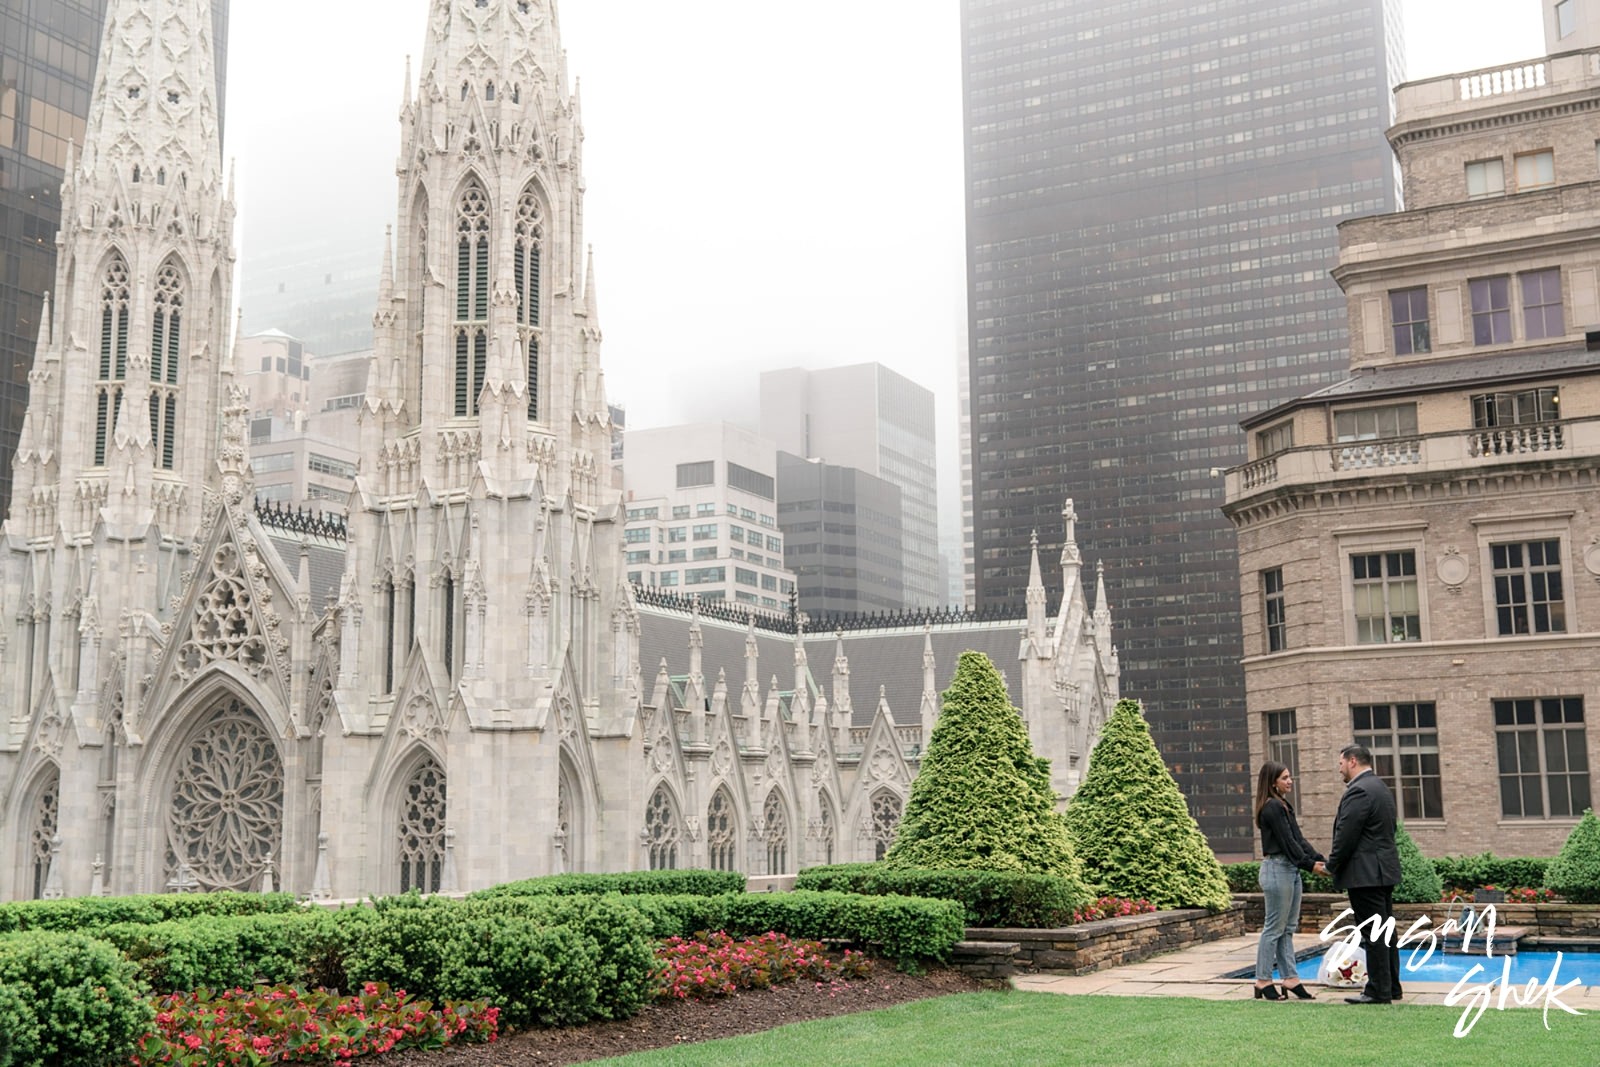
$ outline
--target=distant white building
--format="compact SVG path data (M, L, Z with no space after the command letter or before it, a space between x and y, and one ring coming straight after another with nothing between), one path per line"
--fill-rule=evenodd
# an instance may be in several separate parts
M359 438L357 416L366 381L370 352L327 358L312 355L298 339L275 329L239 340L235 354L249 399L249 441L255 500L281 507L300 508L343 515L357 475Z
M628 581L638 585L668 589L707 601L726 600L774 611L787 610L795 584L794 574L784 566L783 539L776 522L776 450L771 441L729 423L706 423L626 432L624 485L627 496L624 565Z

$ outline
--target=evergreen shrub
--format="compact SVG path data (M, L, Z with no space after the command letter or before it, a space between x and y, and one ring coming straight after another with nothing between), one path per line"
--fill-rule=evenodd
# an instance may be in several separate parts
M29 930L0 937L0 1018L9 1057L17 1067L97 1067L116 1062L127 1062L154 1019L154 1012L137 989L134 967L110 945L82 934Z
M1586 809L1581 819L1569 834L1558 856L1548 864L1543 886L1558 894L1568 902L1578 904L1600 904L1600 824L1592 809Z
M1203 907L1220 911L1231 904L1228 882L1190 812L1177 785L1158 752L1137 700L1119 700L1091 755L1087 774L1069 803L1065 818L1087 882L1099 894L1148 900L1159 908Z
M1434 864L1423 856L1420 850L1402 824L1396 824L1396 843L1401 865L1401 880L1394 890L1393 900L1398 903L1435 903L1440 900L1443 890L1442 880Z
M951 685L942 695L942 709L934 727L894 841L883 862L886 868L935 870L955 868L1049 874L1064 880L1073 899L1086 904L1091 898L1081 881L1081 871L1051 784L1048 761L1035 757L1026 727L993 663L983 654L969 651L961 654Z

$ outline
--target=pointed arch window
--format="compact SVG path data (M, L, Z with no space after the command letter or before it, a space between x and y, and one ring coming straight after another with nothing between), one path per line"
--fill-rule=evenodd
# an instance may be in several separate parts
M126 379L131 301L128 266L122 256L118 253L108 262L102 286L100 339L97 382L95 395L96 423L93 466L104 466L106 459L107 445L113 432Z
M456 580L453 574L446 572L442 584L442 645L441 652L447 679L454 679L456 671L456 622L457 600Z
M266 863L281 855L284 808L284 765L276 744L255 711L235 698L225 700L185 743L169 788L165 879L169 881L185 873L205 891L224 889L246 891L258 886Z
M831 803L826 794L818 792L818 812L815 835L818 843L818 851L822 864L831 864L835 862L836 823Z
M778 790L774 789L768 794L763 811L764 834L767 856L767 875L784 874L788 869L789 823L786 806Z
M182 275L175 264L168 262L158 272L151 334L149 416L154 462L158 468L170 470L174 467L184 292Z
M455 358L455 393L454 412L456 416L476 415L486 372L489 306L490 240L490 218L489 199L482 185L474 178L463 190L458 202L457 231Z
M53 773L41 790L33 809L29 841L29 889L32 900L42 898L49 872L52 855L52 845L59 827L59 773Z
M383 694L391 694L394 690L396 618L397 601L395 584L392 577L386 577L383 583L382 595L383 601Z
M658 786L652 795L646 809L644 837L648 852L649 870L677 869L678 847L681 831L676 811L664 787Z
M883 860L893 842L903 813L903 805L899 796L887 790L882 790L873 796L871 803L871 835L875 845L874 860Z
M530 420L539 418L539 378L542 335L542 294L541 283L544 236L544 215L541 203L532 186L523 191L518 201L515 228L514 283L517 294L518 327L527 362L527 413Z
M736 855L737 837L733 804L726 789L720 787L713 796L707 811L707 838L709 867L714 870L731 871L736 870Z
M439 892L441 885L445 853L447 782L443 768L431 756L424 759L411 774L402 793L398 820L400 879L400 892L406 892L414 888L426 893Z

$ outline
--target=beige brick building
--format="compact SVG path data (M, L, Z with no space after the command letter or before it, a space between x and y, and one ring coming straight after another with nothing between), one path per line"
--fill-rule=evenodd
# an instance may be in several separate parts
M1354 736L1375 749L1379 772L1395 787L1406 826L1427 854L1551 855L1592 799L1592 767L1600 758L1600 739L1590 727L1600 700L1600 136L1600 49L1402 85L1390 138L1402 170L1407 211L1343 222L1335 277L1349 299L1352 377L1246 421L1250 461L1227 472L1225 511L1239 530L1250 761L1280 758L1296 769L1308 835L1325 846L1340 791L1335 752Z

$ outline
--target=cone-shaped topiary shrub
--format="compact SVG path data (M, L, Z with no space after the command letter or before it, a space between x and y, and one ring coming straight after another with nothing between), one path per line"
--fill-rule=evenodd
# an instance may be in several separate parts
M1231 904L1229 887L1218 862L1192 817L1177 785L1156 749L1138 700L1119 700L1091 755L1087 774L1067 807L1066 818L1075 849L1091 889L1102 894L1148 900L1159 908L1204 907L1220 911Z
M982 653L963 652L936 723L893 845L883 861L889 868L976 869L1052 874L1067 879L1075 895L1089 900L1062 816L1056 811L1048 761L1035 758L1028 732L994 665Z
M1586 809L1581 819L1568 836L1560 853L1546 868L1544 886L1571 903L1584 904L1600 904L1600 823L1592 809Z
M1401 868L1401 881L1394 891L1393 901L1403 903L1437 903L1443 894L1443 882L1432 861L1424 857L1420 850L1402 824L1396 824L1396 842Z

